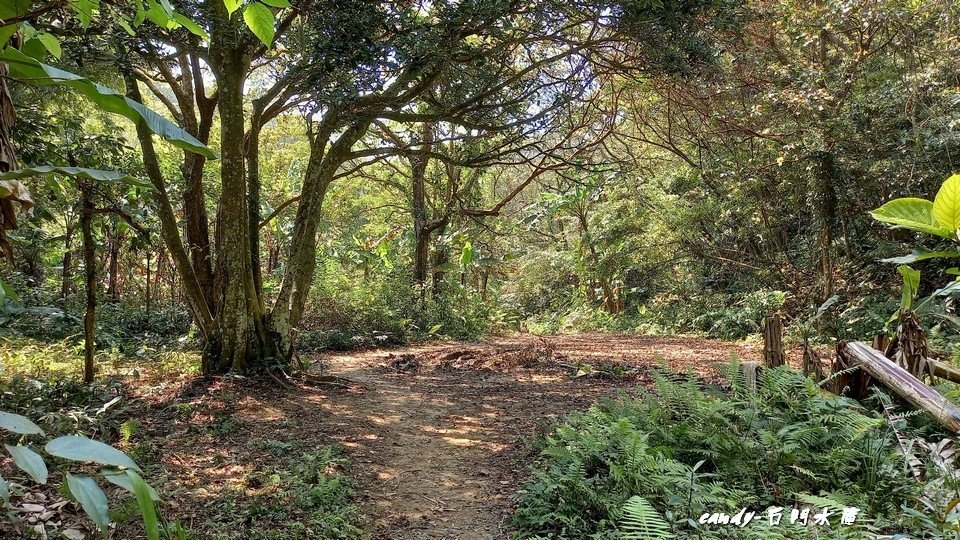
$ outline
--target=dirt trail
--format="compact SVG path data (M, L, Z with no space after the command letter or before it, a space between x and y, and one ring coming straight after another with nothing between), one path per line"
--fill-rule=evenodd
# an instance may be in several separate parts
M582 335L541 340L529 336L477 344L445 343L407 349L322 357L328 372L355 381L362 387L335 393L319 403L328 414L327 431L349 451L356 470L360 471L365 510L375 518L375 538L406 540L444 539L481 540L507 538L503 523L523 469L516 459L523 456L528 438L570 410L586 408L596 400L648 380L644 371L621 377L570 376L578 362L600 365L643 366L665 361L673 370L712 373L714 363L727 361L731 354L756 357L755 349L692 338L645 338L633 336Z
M317 355L310 358L326 373L349 379L349 386L324 388L319 391L288 391L257 385L230 385L178 391L177 402L205 403L209 414L190 417L189 423L171 433L171 421L160 419L150 427L164 442L160 451L169 483L181 489L180 519L199 527L208 517L200 509L217 500L225 490L247 490L250 472L268 467L278 458L254 451L251 440L295 441L309 448L337 442L345 448L364 513L371 518L371 538L397 540L501 540L510 536L504 522L511 510L511 497L524 477L529 439L572 410L585 409L600 398L650 382L649 366L666 364L670 370L713 378L716 364L728 361L732 355L757 360L760 348L694 338L583 334L542 339L531 336L500 338L477 344L441 342L393 350ZM188 424L213 424L225 414L239 422L230 434L213 434Z

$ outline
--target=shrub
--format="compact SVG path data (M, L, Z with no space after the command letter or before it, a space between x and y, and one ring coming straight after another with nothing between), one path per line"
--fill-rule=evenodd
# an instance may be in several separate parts
M657 522L637 496L648 502L677 538L794 538L859 537L871 530L921 534L925 529L916 516L903 509L921 510L921 484L908 476L888 421L846 398L825 394L814 383L785 367L766 371L759 379L756 393L747 392L738 381L729 395L693 382L677 383L658 378L655 393L608 401L583 413L574 413L541 442L539 457L532 476L518 495L518 507L512 519L516 532L514 538L588 539L621 539L620 523L647 524L655 531ZM704 513L723 512L733 515L745 506L760 512L771 506L790 507L859 507L861 520L853 526L840 528L836 513L828 531L814 531L798 524L769 528L764 520L743 528L705 526L698 521Z

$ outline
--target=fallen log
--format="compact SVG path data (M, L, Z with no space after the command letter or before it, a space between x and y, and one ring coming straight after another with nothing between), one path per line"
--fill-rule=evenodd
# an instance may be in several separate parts
M875 379L914 406L931 414L940 424L956 433L960 433L960 409L932 388L924 384L905 369L888 359L880 352L861 342L850 342L843 347L842 352L858 364Z
M932 375L936 377L948 380L955 383L960 383L960 369L952 365L933 359L927 358L926 361L931 370Z

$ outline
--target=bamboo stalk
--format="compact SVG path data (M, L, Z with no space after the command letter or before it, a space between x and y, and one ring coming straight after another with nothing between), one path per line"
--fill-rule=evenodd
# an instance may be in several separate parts
M843 347L843 353L858 363L862 369L890 390L902 397L912 405L929 413L941 424L956 433L960 433L960 409L932 388L924 384L900 366L886 358L882 353L861 342L850 342Z

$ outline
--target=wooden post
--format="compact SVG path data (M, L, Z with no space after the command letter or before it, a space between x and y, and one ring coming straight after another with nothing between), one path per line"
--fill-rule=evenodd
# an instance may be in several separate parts
M861 368L882 384L914 406L927 412L945 427L956 433L960 433L960 409L932 388L924 384L905 369L885 357L882 353L860 342L852 342L844 346L842 350L846 356L859 364Z
M774 314L765 318L763 335L764 339L764 361L766 367L771 368L781 366L785 364L785 356L782 343L782 335L783 333L782 322L778 314Z
M744 378L745 386L749 392L756 393L758 375L759 371L763 367L757 362L743 362L740 367Z

